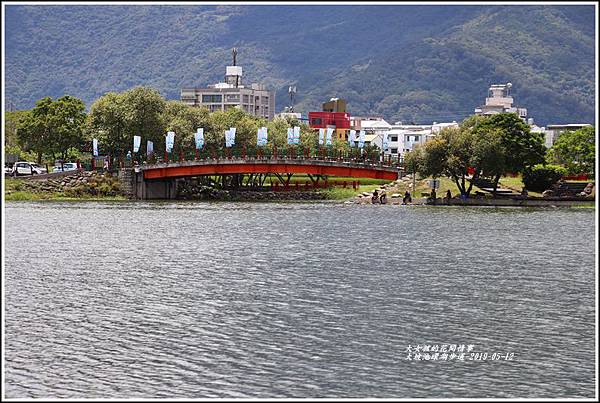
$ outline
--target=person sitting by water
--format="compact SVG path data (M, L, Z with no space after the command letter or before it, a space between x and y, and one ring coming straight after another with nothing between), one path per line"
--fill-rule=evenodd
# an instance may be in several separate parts
M380 203L382 204L386 204L387 200L387 196L385 191L382 191L380 196L379 199Z
M436 203L437 196L436 193L435 188L431 190L431 193L429 199L435 206Z
M451 199L452 199L452 197L450 189L448 189L446 193L446 203L449 204Z
M376 188L373 193L372 199L371 199L373 204L376 204L378 200L378 192Z
M402 204L406 204L412 202L411 195L409 191L407 190L405 193Z

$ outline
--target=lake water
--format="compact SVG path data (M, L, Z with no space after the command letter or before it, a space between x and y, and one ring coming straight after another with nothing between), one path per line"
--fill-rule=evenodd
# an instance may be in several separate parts
M595 397L595 290L594 209L457 208L386 205L201 203L15 203L5 205L5 397L10 398L275 398L303 397L344 398ZM425 346L439 350L465 347L463 358L408 359L407 350ZM488 354L486 360L468 360L475 353Z

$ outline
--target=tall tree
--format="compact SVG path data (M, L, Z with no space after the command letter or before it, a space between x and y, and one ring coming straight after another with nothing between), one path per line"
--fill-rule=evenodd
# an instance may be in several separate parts
M478 117L467 119L460 126L464 128L469 128L477 135L489 140L491 135L499 148L494 160L490 155L486 162L495 163L502 161L502 164L496 164L495 172L491 174L494 184L494 193L502 175L508 173L522 173L527 169L544 161L546 150L543 141L543 134L531 132L529 126L515 113L500 113L485 117ZM499 136L488 134L494 130Z
M125 130L130 143L126 151L132 148L133 135L138 135L146 139L160 144L161 140L164 140L165 128L163 116L166 105L166 101L157 90L147 87L138 86L126 91L121 94L123 111L123 115L126 123Z
M37 162L41 163L42 157L44 153L52 152L52 128L51 123L52 105L53 101L51 97L44 97L36 102L36 106L29 112L24 115L22 120L17 125L19 145L26 151L32 151L37 154Z
M39 100L31 111L21 113L17 123L17 136L19 144L25 149L37 153L37 162L41 163L42 156L46 154L55 157L57 153L66 159L68 151L72 148L81 146L83 139L83 129L86 117L84 103L80 99L66 95L54 101L49 96Z
M553 162L564 165L571 174L582 173L588 173L595 174L595 137L596 135L594 126L590 126L574 131L568 131L561 134L548 152L548 159Z
M97 99L91 106L87 121L86 130L88 139L97 138L99 142L99 147L102 153L106 153L115 156L122 155L131 145L126 128L127 124L122 96L118 93L110 92Z
M61 155L62 159L67 159L67 154L71 148L79 148L83 145L84 137L84 127L86 118L85 105L82 100L68 95L56 99L52 106L52 112L50 118L50 124L52 128L51 137L52 149Z

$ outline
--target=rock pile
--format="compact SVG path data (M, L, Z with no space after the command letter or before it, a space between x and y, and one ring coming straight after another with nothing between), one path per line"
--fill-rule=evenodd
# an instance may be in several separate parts
M24 190L36 193L63 193L68 196L79 196L84 194L97 195L115 195L120 194L120 188L118 180L109 173L92 171L86 171L82 172L76 172L71 175L53 178L23 181L19 186L19 190Z

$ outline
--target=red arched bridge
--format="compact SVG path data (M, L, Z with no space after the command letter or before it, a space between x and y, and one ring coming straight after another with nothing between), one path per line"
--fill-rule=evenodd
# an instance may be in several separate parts
M176 181L183 178L206 176L243 175L261 175L272 174L279 177L287 174L289 180L292 174L307 174L311 179L330 176L356 178L369 178L393 181L399 178L403 174L400 165L389 160L383 162L368 160L362 161L342 158L334 159L306 158L234 158L215 159L211 158L200 160L150 164L143 164L135 167L135 176L131 180L133 187L132 192L135 197L143 199L166 199L175 198L177 190Z

